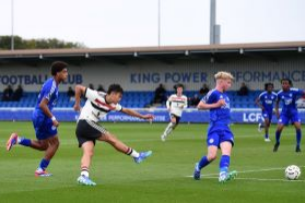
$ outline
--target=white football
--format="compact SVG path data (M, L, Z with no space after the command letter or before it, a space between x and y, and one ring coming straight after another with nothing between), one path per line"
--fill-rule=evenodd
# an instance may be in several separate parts
M289 180L297 180L299 178L301 174L301 170L298 166L294 165L292 165L288 166L285 170L285 177Z

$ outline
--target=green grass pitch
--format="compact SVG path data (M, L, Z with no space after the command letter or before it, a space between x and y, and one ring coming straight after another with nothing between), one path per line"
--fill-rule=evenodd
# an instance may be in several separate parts
M191 203L196 202L223 203L239 202L256 203L273 202L280 203L289 202L296 203L305 201L305 152L295 154L295 133L292 127L286 128L283 133L281 146L276 154L272 152L275 126L271 126L271 143L265 143L263 139L263 133L258 133L255 125L233 125L232 130L235 135L235 145L231 162L231 169L236 169L239 173L237 179L225 184L218 183L217 175L219 159L206 168L202 170L203 179L196 181L191 178L195 164L206 151L205 137L207 125L203 124L181 124L164 143L160 141L160 136L167 124L105 123L104 126L128 145L139 151L144 150L152 150L154 155L140 164L135 164L131 158L126 155L118 153L109 145L105 143L97 143L95 154L89 176L99 185L95 187L87 187L78 185L76 180L79 175L79 167L81 151L77 146L75 135L75 123L61 123L59 130L61 144L59 150L48 169L54 176L46 178L35 178L33 173L44 153L19 146L14 147L11 152L6 152L5 147L6 140L13 130L23 135L34 139L34 131L30 122L0 122L0 202L50 202L54 203L65 202L137 202L141 203L150 202L184 202ZM303 173L298 181L287 181L284 177L284 168L292 163L301 167ZM301 149L305 150L304 144Z

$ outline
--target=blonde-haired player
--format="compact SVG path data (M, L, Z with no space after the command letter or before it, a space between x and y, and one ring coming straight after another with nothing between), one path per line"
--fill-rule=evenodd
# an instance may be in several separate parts
M165 141L167 136L177 127L180 121L181 116L184 109L187 108L187 98L184 94L183 96L183 90L184 88L182 84L177 84L176 86L175 84L176 94L172 94L168 99L166 103L167 108L170 114L171 120L164 132L161 136L161 140L164 141Z
M234 136L229 127L230 121L230 101L228 97L225 92L231 87L233 79L234 79L231 73L225 72L219 72L214 75L216 82L216 87L207 94L200 102L197 107L200 110L210 110L210 123L207 134L207 139L208 151L207 155L203 156L199 162L195 164L194 177L195 180L199 180L201 175L200 176L201 169L205 167L209 164L216 159L218 149L221 149L222 154L219 166L220 171L219 176L219 182L223 183L234 178L237 174L236 171L229 172L230 161L231 151L234 144Z

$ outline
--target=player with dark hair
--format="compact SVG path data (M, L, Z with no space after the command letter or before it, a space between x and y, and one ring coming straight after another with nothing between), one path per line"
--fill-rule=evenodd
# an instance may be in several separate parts
M129 115L143 119L153 119L153 115L143 115L130 109L124 108L119 104L123 94L123 90L121 86L117 84L111 85L106 93L93 90L84 86L78 85L75 88L75 103L74 108L76 111L80 111L80 104L81 96L83 95L88 99L81 111L76 130L76 134L79 144L83 151L83 155L81 161L81 174L77 180L80 184L92 186L97 185L89 177L89 170L92 158L94 154L94 148L96 140L106 142L113 146L118 151L133 157L135 162L140 163L153 153L151 151L141 152L140 153L124 144L111 133L102 126L98 124L99 120L104 117L111 111L119 111Z
M304 90L299 89L297 88L293 88L292 80L285 78L281 80L282 90L279 91L277 95L276 108L275 106L277 116L279 117L276 133L276 142L273 149L274 152L277 152L280 145L280 139L282 131L285 125L286 127L289 123L290 122L295 126L296 132L296 146L295 151L297 152L301 152L301 148L300 147L302 135L301 132L301 120L299 117L296 105L297 98L305 94ZM282 100L282 110L280 114L279 112L279 105Z
M176 94L172 94L168 99L166 103L167 108L170 114L170 122L167 126L164 132L161 136L161 140L164 141L165 141L167 137L178 125L180 121L180 119L182 115L183 110L188 107L187 98L183 93L184 86L182 84L178 84L176 85L175 86Z
M17 135L17 133L12 133L6 145L7 151L11 150L14 145L17 144L35 149L41 151L45 151L45 156L41 161L39 166L35 172L35 176L49 176L52 174L47 173L46 169L57 150L59 146L59 142L57 129L59 125L59 123L51 111L56 104L58 99L58 86L61 82L65 81L68 75L68 69L67 71L68 64L60 61L57 61L51 64L51 73L53 77L47 80L43 85L39 95L35 109L32 116L33 125L35 130L37 140L33 140Z
M264 125L261 124L263 123L259 123L259 132L261 128L263 125L265 129L265 142L270 142L269 133L269 129L273 115L273 109L275 101L276 101L277 95L273 90L274 86L273 83L266 83L265 86L265 91L261 93L255 102L261 108L262 112L262 118L264 121Z

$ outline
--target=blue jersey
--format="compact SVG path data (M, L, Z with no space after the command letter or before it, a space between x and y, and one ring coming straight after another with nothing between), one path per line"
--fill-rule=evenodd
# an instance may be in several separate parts
M51 111L55 105L56 105L58 97L58 87L55 80L53 78L49 78L43 85L37 101L35 109L33 113L32 118L33 125L35 129L36 136L38 140L42 140L47 139L53 136L57 135L57 129L54 125L53 127L53 122L50 118L46 116L39 106L39 105L45 97L48 101L48 107Z
M51 111L55 105L56 106L58 98L58 86L53 78L51 78L47 80L43 85L39 95L38 98L35 108L36 110L40 109L39 105L44 98L45 98L49 101L48 103L48 107Z
M202 102L209 104L217 103L219 100L224 99L226 104L223 106L216 108L214 108L210 109L210 123L209 128L207 134L207 145L209 146L213 145L214 146L220 147L220 144L227 141L232 143L233 146L234 144L234 136L229 127L230 121L230 100L228 96L226 94L215 89L212 89L202 100Z
M274 106L274 102L275 102L277 98L277 94L274 92L269 93L266 91L262 92L259 96L259 100L263 107L264 107L265 111L270 112L272 112Z
M202 100L202 101L208 104L210 104L217 103L220 99L224 99L226 104L225 106L217 107L219 108L214 108L210 109L210 125L213 126L214 131L215 130L220 129L227 128L230 123L230 100L228 96L226 94L215 89L212 89Z
M296 88L290 88L290 90L288 91L282 91L284 90L279 91L277 97L278 101L282 101L282 114L284 114L292 112L296 112L297 110L296 104L296 100L301 96L302 96L304 91L300 89Z

